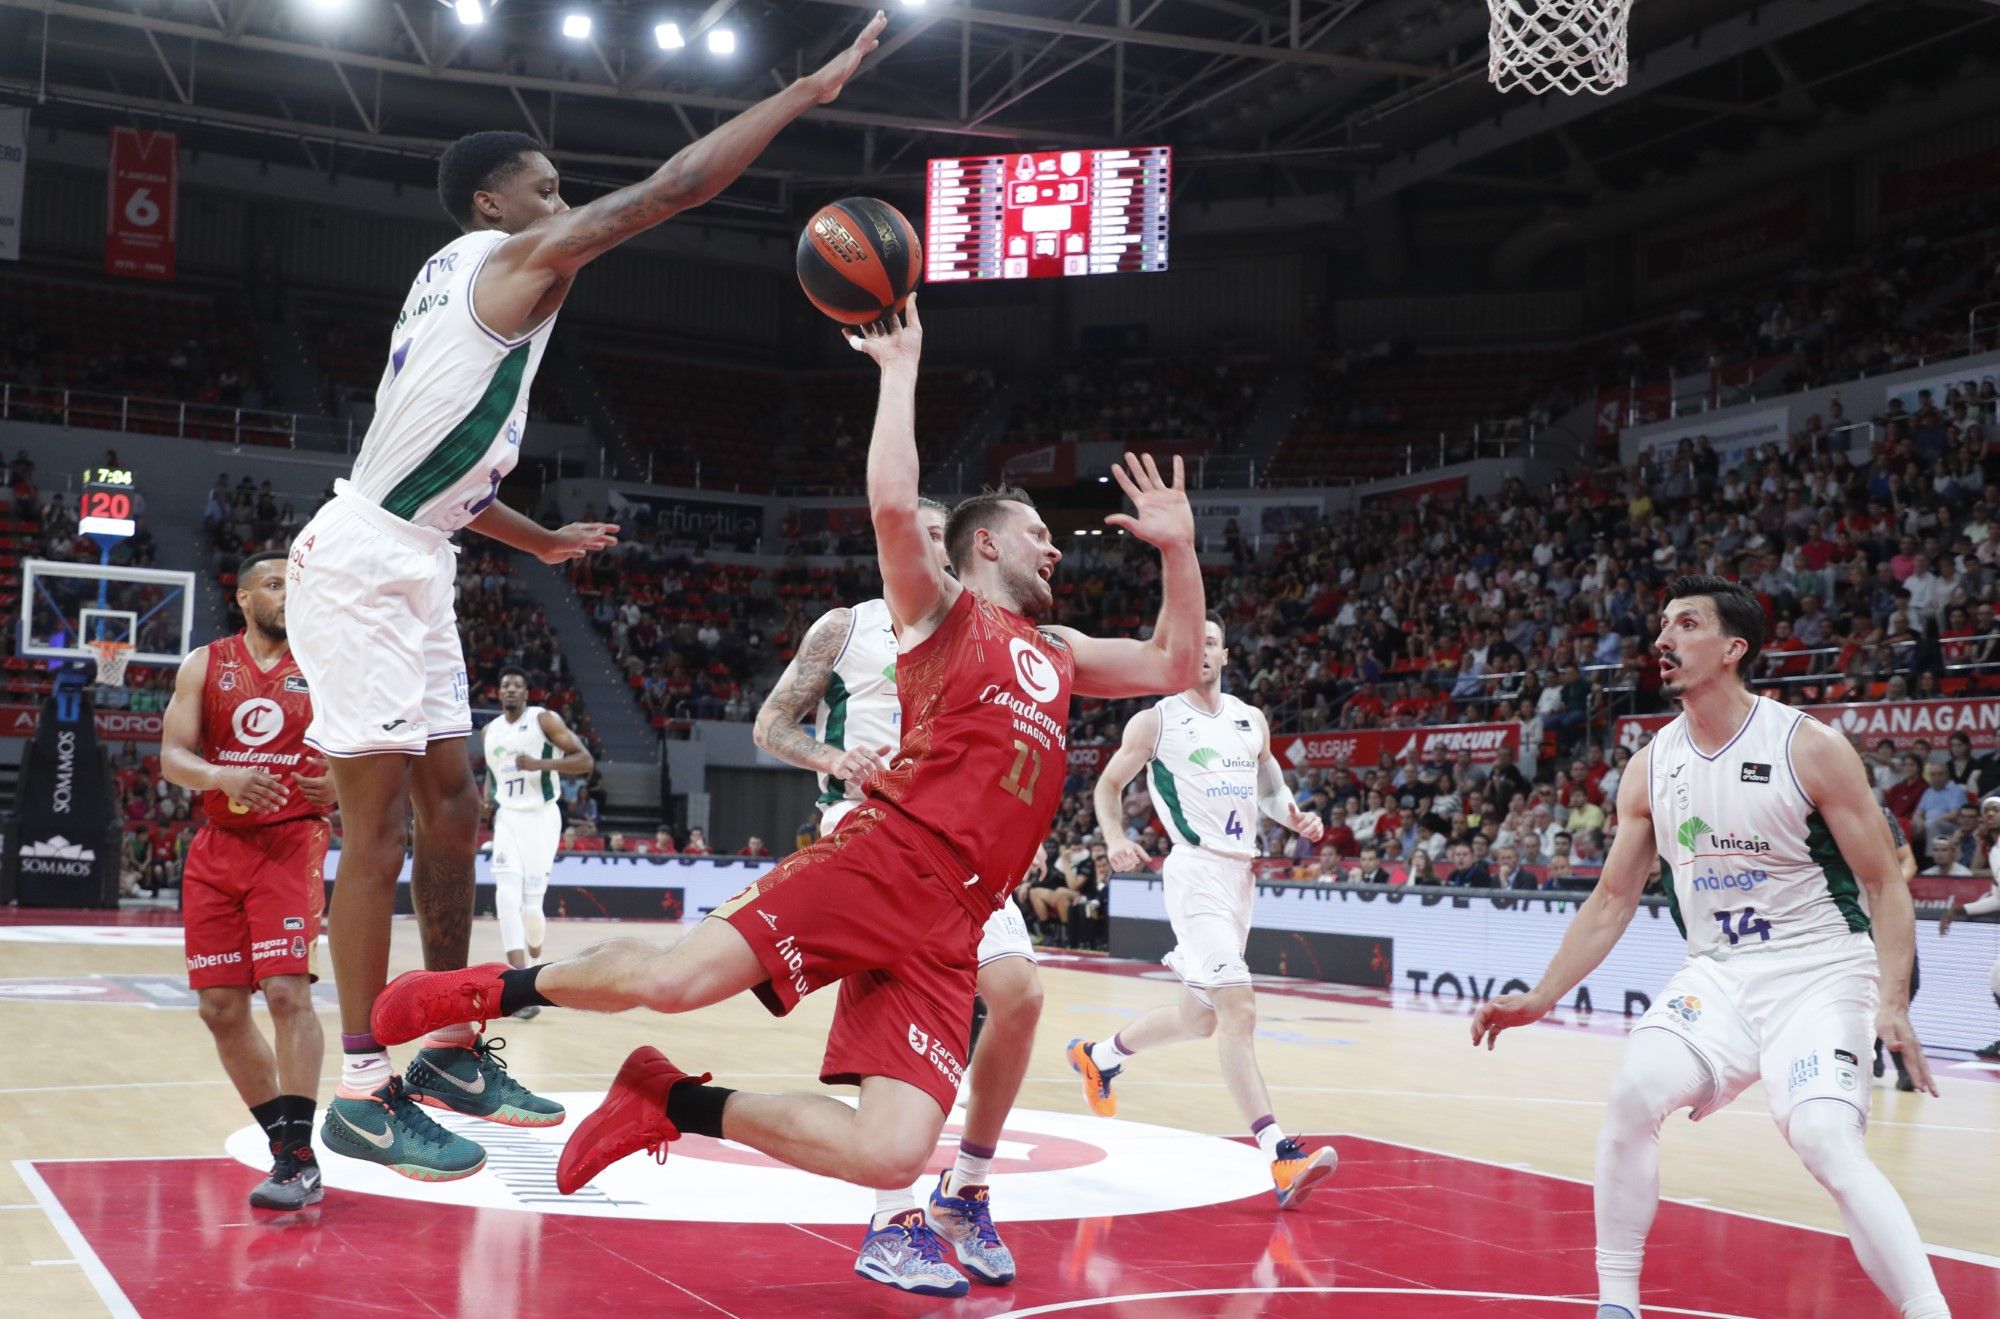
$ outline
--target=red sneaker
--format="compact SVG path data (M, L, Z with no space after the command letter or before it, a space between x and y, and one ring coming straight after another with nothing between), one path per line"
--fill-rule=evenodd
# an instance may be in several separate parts
M560 1193L572 1195L614 1162L641 1150L650 1150L662 1165L667 1159L667 1145L681 1134L665 1114L667 1091L684 1079L706 1084L712 1075L691 1076L676 1067L656 1049L644 1045L627 1056L601 1105L578 1123L560 1155L555 1182Z
M378 1043L389 1045L408 1042L435 1030L470 1022L484 1023L501 1016L502 989L501 973L509 969L505 963L490 963L447 972L410 971L394 978L376 999L371 1012L371 1031Z

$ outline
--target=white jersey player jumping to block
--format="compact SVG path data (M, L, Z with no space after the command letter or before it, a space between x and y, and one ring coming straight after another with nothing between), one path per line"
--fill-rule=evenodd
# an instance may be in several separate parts
M977 992L988 1013L971 1055L969 1097L957 1158L919 1213L909 1188L876 1192L877 1207L855 1268L861 1276L901 1288L939 1295L965 1286L936 1243L948 1242L965 1268L986 1284L1005 1285L1016 1277L1015 1260L992 1226L987 1182L1004 1125L1028 1068L1043 997L1032 944L1018 907L1008 901L987 920L978 949ZM829 836L862 801L862 786L887 767L901 743L901 706L896 679L898 643L888 604L880 598L829 611L810 627L797 654L763 704L753 730L757 745L776 757L819 774L821 837ZM947 571L945 505L922 499L918 515ZM801 725L812 718L811 734Z
M495 904L505 957L509 964L520 968L541 955L545 932L544 901L563 830L558 777L589 775L595 759L558 713L530 703L526 672L514 667L503 669L497 685L503 714L487 722L482 735L493 827L491 869L495 883ZM539 1015L539 1006L528 1004L513 1015L524 1020Z
M1471 1038L1490 1047L1502 1030L1539 1020L1599 964L1629 925L1658 857L1670 910L1688 942L1688 958L1633 1031L1608 1099L1597 1145L1595 1200L1599 1319L1637 1319L1643 1246L1659 1202L1659 1130L1681 1108L1705 1119L1761 1079L1772 1116L1809 1171L1834 1196L1863 1269L1906 1319L1949 1315L1910 1213L1863 1145L1870 1090L1867 1068L1875 1036L1900 1056L1919 1090L1937 1093L1906 1009L1915 930L1912 899L1861 761L1842 734L1794 708L1754 695L1744 684L1762 649L1764 617L1756 596L1742 584L1713 576L1685 576L1673 581L1656 645L1665 694L1683 709L1632 762L1618 787L1618 832L1596 888L1578 911L1537 987L1525 994L1503 994L1477 1010Z
M1316 843L1324 828L1318 816L1300 810L1271 751L1269 727L1261 712L1220 689L1228 657L1221 622L1212 616L1207 622L1199 684L1142 710L1127 723L1121 745L1106 765L1093 793L1096 816L1113 870L1141 871L1147 856L1124 833L1122 795L1128 783L1144 768L1158 817L1174 843L1162 871L1165 903L1177 944L1163 961L1184 982L1177 1006L1155 1008L1105 1041L1071 1040L1067 1058L1083 1079L1086 1102L1101 1117L1117 1113L1112 1082L1132 1054L1175 1042L1216 1036L1226 1087L1266 1157L1270 1159L1278 1206L1297 1209L1337 1165L1336 1152L1328 1145L1308 1152L1277 1126L1269 1093L1254 1054L1255 996L1245 957L1255 890L1252 862L1256 856L1260 814Z
M485 1163L480 1146L426 1116L424 1103L511 1126L556 1126L565 1111L512 1079L469 1021L431 1031L406 1077L397 1078L371 1026L371 1010L386 984L397 882L407 859L427 969L464 969L468 961L480 803L465 742L472 731L465 664L455 622L456 532L467 528L555 565L614 544L617 527L589 521L549 530L497 498L518 459L533 381L558 314L583 268L626 241L723 192L790 121L834 99L876 45L887 20L877 11L847 50L686 146L646 178L573 208L562 198L559 175L537 140L516 132L476 132L451 143L438 162L438 198L460 234L421 264L392 327L373 418L351 473L291 544L288 585L294 654L315 698L307 743L330 760L344 824L344 847L328 926L343 1030L343 1072L324 1124L325 1148L428 1181L471 1176Z
M1954 920L1969 916L1975 917L2000 912L2000 868L1993 868L1993 863L2000 863L2000 842L1995 842L1989 853L1989 865L1994 876L1992 891L1969 902L1953 901L1939 920L1939 935L1944 938ZM2000 794L1988 794L1980 803L1982 834L2000 823ZM2000 960L1996 960L1989 973L1989 988L1994 998L1996 1006L2000 1008ZM1976 1051L1975 1057L1988 1062L2000 1062L2000 1039Z

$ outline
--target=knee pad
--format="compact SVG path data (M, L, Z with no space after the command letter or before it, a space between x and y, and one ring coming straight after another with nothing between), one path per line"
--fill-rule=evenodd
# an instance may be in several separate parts
M530 877L525 881L520 906L521 918L528 947L539 948L543 946L546 929L546 922L543 908L545 895L549 885L549 876L543 875L536 877Z
M525 951L527 946L522 917L523 877L517 870L494 870L496 891L495 898L503 951Z

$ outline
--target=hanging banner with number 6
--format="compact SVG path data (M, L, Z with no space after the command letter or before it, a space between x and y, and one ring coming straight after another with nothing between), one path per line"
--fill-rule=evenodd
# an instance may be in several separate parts
M111 132L105 267L108 274L170 282L175 276L175 240L178 151L178 134L117 126Z

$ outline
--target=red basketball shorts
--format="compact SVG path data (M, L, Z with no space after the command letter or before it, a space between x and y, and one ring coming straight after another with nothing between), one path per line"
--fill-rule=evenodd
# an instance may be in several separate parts
M206 826L198 832L186 858L182 886L185 952L190 986L196 989L225 986L255 986L271 976L312 975L324 901L324 861L331 837L327 821L310 817L264 827L236 830Z
M928 1093L947 1113L951 1111L966 1061L981 922L955 897L913 834L921 827L877 806L862 806L834 834L791 856L713 912L743 934L771 978L754 991L774 1015L785 1015L807 994L838 980L841 988L820 1075L827 1084L857 1084L865 1076L885 1076L904 1081Z

